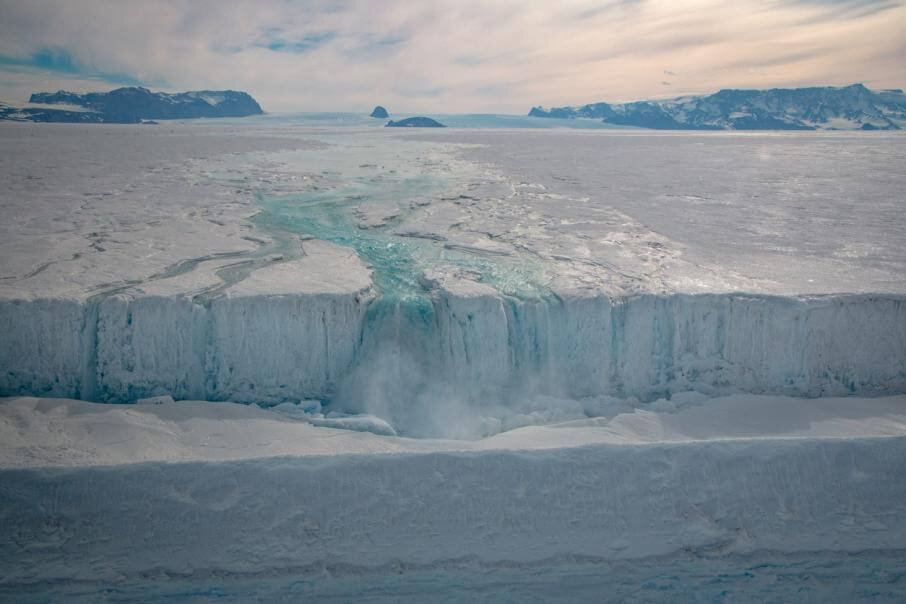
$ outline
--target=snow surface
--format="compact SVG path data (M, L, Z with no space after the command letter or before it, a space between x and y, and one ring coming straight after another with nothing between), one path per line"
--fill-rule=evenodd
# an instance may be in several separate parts
M224 590L228 599L242 599L240 588L230 597L230 581L305 581L311 590L382 584L391 572L399 576L398 588L444 594L459 572L480 577L498 571L508 594L524 577L585 576L596 585L615 572L612 565L628 559L646 569L653 565L701 573L747 560L777 565L779 573L792 573L798 559L817 564L829 557L840 573L862 573L864 585L880 582L895 598L903 589L870 573L873 567L896 573L906 543L906 488L900 479L906 455L906 397L813 400L737 396L676 411L636 411L605 420L518 430L477 442L417 440L318 427L252 406L206 402L135 405L104 405L68 400L17 398L0 400L1 593L79 594L90 600L97 590L142 590L158 596L182 582ZM754 594L741 578L727 578L730 593ZM633 573L622 567L617 576L632 578ZM787 598L793 592L774 585Z
M367 256L361 244L430 242L414 250L417 271L447 262L479 270L503 291L587 288L615 292L746 292L784 295L846 293L904 293L903 161L902 135L877 133L658 134L618 132L449 130L439 134L313 128L251 120L220 125L172 123L165 127L3 124L4 229L0 293L5 297L80 297L108 290L114 285L137 287L191 273L201 278L225 258L241 260L287 251L284 236L301 234L334 241ZM521 277L523 290L505 280L508 276ZM479 251L468 256L451 253L458 249ZM174 284L173 292L186 293L184 284Z
M0 298L54 298L81 299L120 288L177 279L169 293L193 291L177 278L191 272L194 279L220 282L209 265L229 259L256 257L267 242L253 236L245 219L257 211L242 189L250 185L249 175L230 171L217 183L206 176L211 170L223 170L223 162L242 153L251 170L257 164L246 155L257 150L295 149L320 145L316 141L283 138L263 133L235 136L228 130L173 124L160 128L137 125L99 125L2 123L2 168L4 222L0 226Z

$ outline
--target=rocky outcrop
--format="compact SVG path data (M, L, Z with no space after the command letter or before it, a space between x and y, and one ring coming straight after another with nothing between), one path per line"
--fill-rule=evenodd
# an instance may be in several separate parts
M431 118L420 116L394 121L390 121L385 125L388 127L432 127L430 128L447 127Z
M28 105L22 107L0 106L0 119L11 119L23 121L60 122L127 123L138 123L144 120L231 117L242 117L264 113L261 107L248 93L230 90L218 91L205 90L172 94L152 91L139 87L126 87L103 93L95 92L82 94L60 91L54 93L40 92L31 95Z
M382 106L378 105L373 110L370 115L370 117L377 118L388 118L389 114L386 109Z
M804 130L829 129L896 130L906 127L906 95L899 89L872 91L859 83L844 87L820 87L789 89L749 90L726 89L707 96L689 96L663 100L611 104L602 102L575 107L558 107L547 110L541 107L533 107L528 116L563 119L580 118L598 119L610 124L657 129L726 130Z

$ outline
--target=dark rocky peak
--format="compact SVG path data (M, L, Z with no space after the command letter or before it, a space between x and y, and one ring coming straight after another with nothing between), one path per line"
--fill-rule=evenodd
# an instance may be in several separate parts
M112 123L137 123L143 120L230 117L241 117L264 113L259 105L248 93L231 90L208 90L174 93L153 92L143 87L123 87L107 92L95 92L80 94L63 91L52 93L36 93L31 95L29 103L46 104L63 104L80 106L97 114L89 120ZM69 113L54 113L55 109L43 109L41 114L34 113L34 121L75 121ZM85 116L80 116L77 121L89 121Z
M443 127L447 127L431 118L420 116L412 117L397 121L388 121L385 127L430 127L434 128Z

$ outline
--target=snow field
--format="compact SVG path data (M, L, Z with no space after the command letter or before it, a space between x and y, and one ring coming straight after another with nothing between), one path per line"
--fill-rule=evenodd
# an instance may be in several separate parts
M627 559L692 551L715 555L770 550L784 552L823 551L856 552L868 549L903 549L906 545L906 485L900 480L906 453L906 438L729 441L641 445L603 445L530 451L505 450L411 454L268 458L229 462L150 463L58 469L42 468L0 471L0 537L4 587L86 580L112 585L148 577L210 577L268 572L271 576L326 564L363 568L390 563L440 565L469 555L486 564L537 561L564 555Z

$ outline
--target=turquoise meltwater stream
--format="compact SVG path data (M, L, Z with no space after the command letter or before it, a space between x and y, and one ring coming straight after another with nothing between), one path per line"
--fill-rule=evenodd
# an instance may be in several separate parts
M547 295L546 280L541 262L527 254L518 253L511 256L493 256L453 248L440 238L426 238L398 235L399 225L411 214L429 209L431 204L458 195L457 190L477 176L459 165L454 169L448 165L429 171L414 171L403 165L387 166L376 175L371 164L360 165L353 153L331 165L330 183L300 193L277 195L260 192L257 199L262 211L251 219L254 224L266 231L287 233L327 241L353 249L372 270L375 285L383 302L403 302L417 306L426 301L426 291L419 278L424 271L437 266L456 267L466 272L475 280L492 286L504 295L519 298L537 298ZM397 216L376 227L363 228L356 222L354 212L357 206L364 204L400 209ZM337 153L335 148L314 153ZM407 158L396 157L394 163L406 162Z

